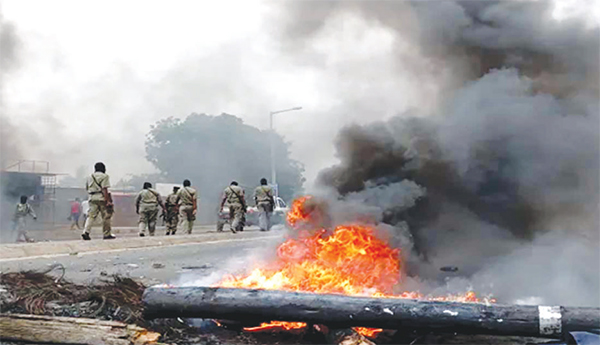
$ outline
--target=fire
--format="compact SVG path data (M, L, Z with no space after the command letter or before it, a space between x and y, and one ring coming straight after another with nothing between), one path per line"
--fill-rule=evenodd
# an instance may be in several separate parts
M355 327L354 330L358 333L366 337L374 338L375 336L383 331L383 329L375 328Z
M307 326L306 323L300 322L289 322L273 321L269 323L261 323L261 325L256 327L248 327L244 329L247 331L254 331L275 330L273 329L291 331L289 330L301 329Z
M308 214L304 207L307 200L311 199L311 196L303 196L293 201L293 202L287 214L286 219L288 223L293 227L300 221L308 219Z
M227 275L217 286L226 287L283 290L287 291L340 294L357 296L438 300L450 300L462 302L480 302L474 292L469 292L464 295L436 297L424 296L418 292L397 292L401 280L403 269L400 259L400 250L391 247L377 236L373 228L354 224L338 226L329 233L323 229L312 231L300 230L296 239L289 239L280 245L277 250L278 259L266 267L256 268L246 275L238 276ZM308 196L295 200L286 218L291 226L310 223L310 212L306 212L306 202L312 198ZM288 330L306 327L306 323L274 321L270 323L264 323L257 327L245 328L248 332L275 328ZM356 331L365 336L373 337L383 330L357 327Z
M330 220L328 217L328 205L323 201L311 196L304 196L294 200L286 217L288 223L293 229L312 232L329 226Z
M323 229L312 236L296 239L289 239L278 247L279 260L268 268L257 268L244 277L227 276L219 285L225 287L237 287L270 289L319 293L335 293L351 295L372 296L377 293L390 294L399 282L400 274L399 250L391 248L375 236L372 229L361 225L338 226L328 237Z

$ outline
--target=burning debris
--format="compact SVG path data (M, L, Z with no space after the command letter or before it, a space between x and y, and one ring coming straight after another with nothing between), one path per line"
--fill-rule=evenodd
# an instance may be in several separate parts
M328 231L326 227L330 222L325 201L306 195L294 201L287 218L289 223L297 232L297 238L290 238L277 248L277 260L266 267L256 268L246 275L225 277L217 286L227 287L307 292L322 294L340 294L352 296L386 297L468 302L494 302L489 298L479 299L474 292L469 291L461 295L435 296L426 296L416 291L401 291L404 269L401 260L400 249L393 248L376 234L374 229L368 226L358 224L340 225ZM276 321L276 323L267 322L255 327L247 328L248 332L277 327L291 329L306 327L306 324L297 322L291 323ZM354 330L360 334L372 337L384 330L360 327Z
M287 223L294 228L309 231L317 229L328 228L331 224L331 220L329 216L329 212L327 203L317 198L308 195L300 197L293 201L290 209L286 216Z
M331 329L343 329L353 327L356 332L372 337L382 331L366 331L362 327L390 329L432 331L438 333L453 334L457 333L466 334L514 335L534 337L561 338L566 332L595 330L600 324L600 308L502 305L445 301L429 301L409 299L396 296L380 298L350 296L337 294L319 294L276 290L228 288L214 287L151 287L143 294L146 318L172 318L181 317L222 319L239 321L243 324L253 324L265 319L277 319L316 325L326 325ZM245 329L254 331L263 327L269 330L278 325L292 330L296 325L262 324L257 328Z
M226 288L241 288L354 296L403 299L420 299L432 301L482 302L489 303L494 301L489 298L479 299L474 292L469 291L461 295L435 296L427 296L415 291L402 291L403 270L400 249L393 248L376 233L374 229L366 225L357 224L341 225L329 230L323 227L329 220L326 203L315 198L308 196L295 200L288 216L288 222L296 230L296 236L285 241L277 248L277 259L264 267L257 268L244 275L229 275L216 285ZM166 294L176 300L163 299L161 290L146 290L146 317L173 315L192 317L208 317L227 319L228 315L237 321L244 314L242 307L247 301L233 299L230 305L219 305L218 309L225 314L215 315L204 315L197 301L189 300L195 295L205 293L201 288L180 293L176 289L167 289ZM308 324L302 318L295 320L293 315L301 315L303 307L290 305L290 313L285 320L260 320L262 322L243 328L248 332L271 331L275 329L288 331L307 328ZM361 327L366 325L357 324L353 331L363 336L374 338L384 329ZM395 314L388 308L372 307L380 314ZM313 324L327 324L327 319L309 320ZM276 309L282 306L283 301L279 300L270 305ZM183 310L195 310L189 314L179 315ZM266 302L270 295L265 295L260 301ZM264 316L270 315L259 309L258 313ZM351 322L340 326L348 327L353 326ZM348 315L343 311L338 311L338 315ZM183 306L183 300L189 305ZM253 316L252 321L259 320ZM332 311L331 317L337 312Z
M313 197L302 197L295 201L288 217L296 235L277 247L277 259L246 274L225 276L215 287L190 287L158 286L147 289L144 294L145 316L150 319L183 317L234 320L247 332L291 332L335 329L356 343L370 344L366 338L375 339L386 330L401 330L405 333L417 330L423 332L510 335L558 338L568 331L593 329L600 324L599 310L594 308L576 308L496 305L492 297L479 298L472 290L456 295L435 296L425 295L417 291L403 291L402 286L405 275L400 250L392 247L370 226L359 224L340 225L330 229L323 228L309 229L323 219L328 219L323 202ZM319 220L311 219L311 214L316 214ZM338 338L326 332L327 337Z

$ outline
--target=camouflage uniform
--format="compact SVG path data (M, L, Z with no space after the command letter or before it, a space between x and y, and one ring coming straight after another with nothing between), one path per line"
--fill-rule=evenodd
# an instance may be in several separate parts
M178 191L177 195L179 198L179 213L181 221L182 228L189 234L191 234L195 217L194 213L193 200L196 199L197 192L193 188L188 186L189 187L183 187Z
M245 207L246 205L244 195L244 191L241 187L233 185L229 185L224 191L224 196L229 208L230 216L229 218L231 222L230 224L230 228L232 232L243 231L244 222L246 209Z
M261 231L267 231L271 229L271 217L273 210L274 204L273 191L271 187L265 185L261 185L255 189L254 194L254 198L257 208L259 212L259 226Z
M15 212L13 216L13 231L17 232L16 242L20 242L22 237L24 241L30 241L30 239L27 235L25 228L26 224L26 219L25 221L27 215L31 215L33 219L38 219L32 208L28 203L23 204L19 202L16 206Z
M139 225L138 223L140 234L141 236L145 235L146 228L147 226L150 236L155 236L156 222L157 218L159 209L158 208L160 201L160 194L156 191L150 188L143 190L139 192L136 198L136 205L139 205Z
M106 201L102 192L102 188L110 188L109 175L101 172L95 172L87 178L86 185L86 189L89 195L89 207L88 216L85 223L83 233L89 235L91 229L94 222L99 215L101 216L102 220L103 233L104 237L112 236L111 229L111 219L113 214L112 210L107 208Z
M179 198L176 193L171 193L167 198L165 202L166 212L165 220L166 224L167 231L167 235L171 234L173 235L176 233L179 220L178 208Z

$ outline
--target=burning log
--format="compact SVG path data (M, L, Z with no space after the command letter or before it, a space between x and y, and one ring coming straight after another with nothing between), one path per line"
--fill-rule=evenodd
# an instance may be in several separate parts
M83 318L60 317L14 314L0 314L0 339L23 342L69 344L110 345L137 345L156 344L160 334L154 332L150 332L143 328L114 321L107 321Z
M145 290L142 300L145 306L144 316L149 319L182 317L226 319L245 322L268 321L294 321L328 325L330 328L367 327L389 329L412 328L448 333L507 335L558 338L564 333L570 331L582 331L600 328L600 308L587 308L509 305L490 305L471 303L424 301L394 298L373 298L338 295L302 293L271 290L255 290L232 288L190 287L152 287Z

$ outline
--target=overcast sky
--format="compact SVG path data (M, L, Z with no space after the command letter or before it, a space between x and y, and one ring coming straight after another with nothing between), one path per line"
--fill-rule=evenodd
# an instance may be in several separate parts
M145 160L144 141L151 124L169 115L182 118L193 112L216 114L224 112L241 116L246 123L262 128L268 126L268 111L302 105L302 111L277 115L276 130L292 142L292 156L306 165L308 180L312 180L319 170L335 162L331 140L342 126L353 122L364 123L393 116L411 107L424 107L423 96L432 92L423 90L411 80L390 72L399 68L391 53L394 37L383 28L350 15L332 18L312 43L311 58L320 60L320 67L303 62L303 54L295 55L277 37L282 25L279 5L256 0L224 1L153 1L3 0L0 4L4 20L14 25L18 39L18 68L9 75L4 86L4 110L17 131L24 159L50 160L53 171L73 174L80 165L90 166L97 161L104 160L115 179L131 174L152 172L154 168ZM563 0L557 18L577 10L576 1ZM361 73L356 73L353 66L360 66Z

